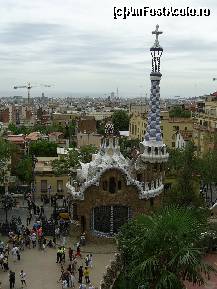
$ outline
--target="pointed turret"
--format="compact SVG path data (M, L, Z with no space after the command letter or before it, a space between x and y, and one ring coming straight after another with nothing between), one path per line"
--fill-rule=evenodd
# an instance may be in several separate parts
M154 44L150 49L152 58L152 72L150 73L151 85L151 92L149 106L149 110L147 122L147 128L145 133L144 140L140 145L140 154L136 161L135 166L134 176L139 180L143 182L146 188L147 194L153 197L161 193L163 189L162 181L164 177L165 171L165 167L164 163L167 162L169 155L166 150L166 146L163 142L161 129L160 126L160 81L162 75L160 71L160 62L163 50L164 49L160 46L158 36L163 33L159 31L159 27L157 24L156 30L152 32L156 37Z

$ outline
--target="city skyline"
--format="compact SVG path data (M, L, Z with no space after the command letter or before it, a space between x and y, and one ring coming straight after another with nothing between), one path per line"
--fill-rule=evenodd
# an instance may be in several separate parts
M132 4L125 1L96 1L82 0L78 2L66 0L62 5L60 1L30 1L22 0L18 2L14 0L10 0L6 2L0 1L2 13L1 21L0 42L1 75L0 82L0 96L7 96L18 95L27 96L27 90L13 90L13 85L24 85L28 82L35 84L41 83L53 85L46 89L39 88L31 91L32 96L40 96L43 91L48 96L64 96L76 94L84 95L102 95L107 94L119 88L119 96L136 97L149 96L150 92L149 76L150 72L150 53L149 49L152 44L152 36L150 31L154 30L157 22L164 33L161 39L161 44L164 49L162 72L161 94L163 98L179 95L183 97L191 97L211 93L217 90L217 82L213 82L212 78L217 76L217 72L215 66L217 40L216 36L217 26L216 21L217 5L213 0L203 1L185 1L180 5L178 1L173 1L173 7L209 8L212 16L206 17L132 17L128 19L113 19L113 6L133 5L138 8L145 6L155 7L170 6L170 2L136 0Z

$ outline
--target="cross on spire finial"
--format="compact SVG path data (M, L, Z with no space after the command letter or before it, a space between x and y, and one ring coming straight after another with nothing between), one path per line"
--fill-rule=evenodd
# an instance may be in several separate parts
M156 28L156 30L151 32L153 33L151 34L155 34L156 35L155 44L154 42L154 47L160 47L159 42L159 38L158 40L159 35L163 33L162 31L159 31L159 26L157 23Z

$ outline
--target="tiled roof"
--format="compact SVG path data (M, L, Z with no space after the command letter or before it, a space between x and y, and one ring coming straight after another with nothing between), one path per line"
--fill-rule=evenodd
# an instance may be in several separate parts
M41 137L41 133L39 132L33 132L28 135L26 137L27 140L33 140L31 141L37 140Z
M61 132L51 132L51 133L47 135L50 137L58 137L63 135L63 133Z
M6 139L9 141L16 143L24 143L25 141L25 136L23 135L8 135Z

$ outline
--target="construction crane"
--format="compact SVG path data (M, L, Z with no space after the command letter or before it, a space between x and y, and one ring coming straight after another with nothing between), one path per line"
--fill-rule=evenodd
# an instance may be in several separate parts
M21 86L14 86L14 89L25 88L27 88L28 94L28 106L30 103L30 90L34 87L51 87L51 85L45 85L47 84L43 85L43 84L38 85L34 85L34 86L29 83L31 82L28 82L27 85Z

